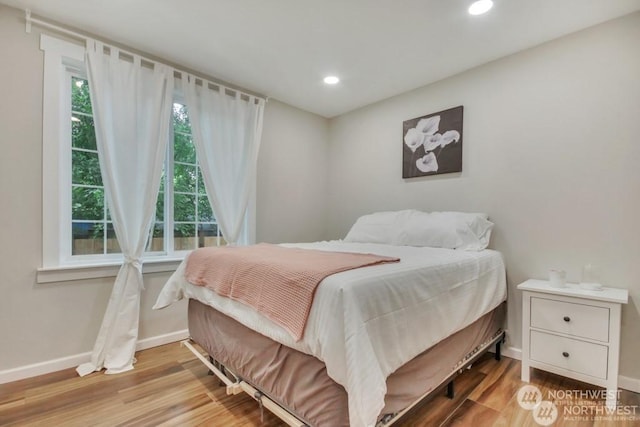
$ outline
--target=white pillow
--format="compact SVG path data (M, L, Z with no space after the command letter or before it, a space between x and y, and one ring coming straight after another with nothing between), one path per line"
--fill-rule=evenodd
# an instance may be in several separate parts
M480 248L478 249L465 249L468 250L479 250L486 249L490 242L491 233L494 226L494 223L488 220L488 215L484 213L445 212L434 212L434 214L440 214L446 216L450 216L461 222L465 223L469 227L471 231L478 240Z
M451 249L477 251L485 249L489 244L493 223L487 220L487 214L474 214L458 212L437 212L427 213L415 211L398 230L392 243L397 245L437 247Z
M404 210L402 211L380 212L364 215L358 218L344 239L347 242L393 244L394 240L399 228L414 211L410 210Z
M432 247L477 251L485 249L489 244L491 232L494 224L489 221L487 214L456 212L436 212L428 213L415 210L405 210L392 212L381 212L360 216L343 241L349 242L390 244L407 246Z

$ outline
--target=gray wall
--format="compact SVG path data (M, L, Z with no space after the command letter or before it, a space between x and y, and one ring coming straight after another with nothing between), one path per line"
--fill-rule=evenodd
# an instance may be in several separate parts
M256 241L274 243L315 241L325 239L326 233L328 148L329 132L328 120L271 99L265 109L263 137L260 155L257 191L257 230Z
M0 157L0 311L0 371L86 352L92 349L115 278L107 278L47 284L36 284L36 270L41 264L42 238L42 98L43 55L39 48L38 30L26 35L22 11L0 6L0 138L2 150ZM325 234L326 177L328 129L328 120L271 100L267 105L258 174L259 180L257 235L259 240L273 242L318 240ZM169 273L145 274L146 289L143 293L140 329L141 339L186 329L186 306L182 303L160 311L150 310Z
M504 252L509 284L509 333L513 347L521 347L521 296L515 286L527 278L545 278L549 268L567 269L570 281L579 281L583 263L599 264L606 285L630 289L631 302L623 310L621 375L640 378L640 319L636 303L640 298L640 220L640 50L640 13L636 13L499 60L439 82L336 118L330 122L329 233L330 238L342 238L358 215L378 210L409 208L487 212L496 225L492 247ZM406 180L401 179L402 121L458 105L464 105L463 173Z

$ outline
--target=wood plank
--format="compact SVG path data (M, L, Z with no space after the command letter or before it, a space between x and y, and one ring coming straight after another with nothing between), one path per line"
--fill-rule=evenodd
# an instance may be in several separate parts
M467 399L463 403L442 425L444 427L451 427L456 426L463 427L467 426L482 427L491 427L499 416L499 412L493 409L483 405Z
M485 379L470 395L469 399L500 412L520 387L520 364L513 359L504 357L494 365L493 369L489 370Z
M478 371L472 369L465 371L456 378L454 384L455 391L453 400L446 396L446 389L440 390L431 400L419 405L407 414L401 424L415 425L434 426L440 425L454 412L462 405L469 395L484 379L486 375Z

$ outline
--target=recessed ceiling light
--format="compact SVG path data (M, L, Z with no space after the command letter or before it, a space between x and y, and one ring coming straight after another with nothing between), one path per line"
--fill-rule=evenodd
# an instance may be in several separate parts
M473 15L478 15L483 14L487 12L491 9L493 5L493 1L491 0L479 0L475 2L469 7L468 12Z
M338 77L334 76L328 76L323 79L324 83L331 85L337 84L340 80Z

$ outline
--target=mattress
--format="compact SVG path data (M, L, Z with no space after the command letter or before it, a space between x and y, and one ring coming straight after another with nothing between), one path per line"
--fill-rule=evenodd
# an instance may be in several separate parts
M335 251L370 253L401 258L399 263L367 267L334 274L323 280L318 286L302 341L296 341L284 330L248 307L218 295L208 289L189 284L184 278L185 260L162 289L154 308L161 308L184 297L201 301L251 329L285 346L315 357L325 364L328 376L347 391L349 406L349 416L352 426L370 426L375 424L377 415L382 411L387 390L386 380L389 375L427 349L488 313L506 299L506 285L504 265L501 254L491 250L473 252L434 248L425 248L330 241L286 246Z
M327 375L326 366L316 358L285 346L257 333L218 311L196 300L189 300L188 314L190 335L207 353L241 378L252 385L310 426L349 427L347 392ZM378 418L399 412L427 393L437 389L448 376L459 367L459 363L477 347L489 341L500 333L504 321L505 303L476 320L476 321L417 356L388 377L384 408Z

